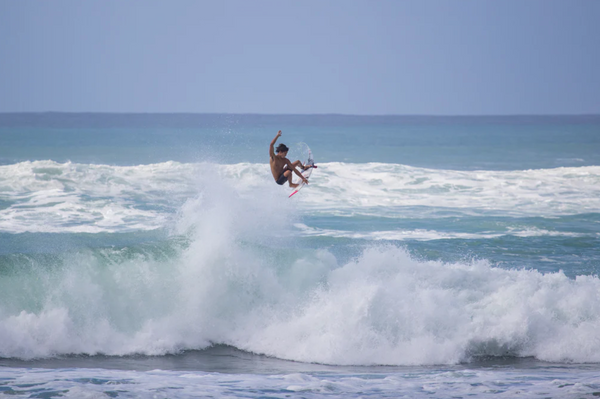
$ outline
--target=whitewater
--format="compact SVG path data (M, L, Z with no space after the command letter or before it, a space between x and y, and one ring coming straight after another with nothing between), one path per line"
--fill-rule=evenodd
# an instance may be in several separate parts
M212 175L235 188L235 195L251 200L261 191L282 199L283 192L270 184L268 165L247 163L224 165L205 163L188 164L175 162L133 166L116 166L35 161L0 166L0 188L5 208L0 211L0 231L11 233L30 232L61 232L92 233L160 229L186 199L198 193L201 176ZM459 171L426 169L397 164L368 163L364 164L323 163L311 183L312 195L298 196L302 211L325 216L377 216L389 218L404 218L418 214L423 217L447 216L451 213L465 215L534 216L553 217L564 215L600 212L600 166L512 171Z
M517 123L506 132L492 123L446 125L432 121L424 134L432 136L432 158L410 163L408 151L393 159L382 146L371 148L371 159L363 159L348 139L347 154L357 153L355 161L326 152L319 138L329 125L296 126L298 141L310 141L319 166L304 191L288 200L289 188L274 185L267 161L246 156L230 163L210 157L160 159L158 146L143 143L149 134L138 128L97 128L110 143L122 135L139 146L138 156L151 162L109 162L95 130L82 138L80 127L62 132L85 143L65 159L52 144L37 158L17 159L0 151L0 393L20 397L365 397L595 397L600 393L600 169L589 151L597 146L595 123L576 136L581 122L556 127L544 120L533 127ZM493 148L500 152L473 168L471 160L442 164L438 156L457 144L447 137L447 130L472 132L476 148ZM366 134L390 138L386 143L412 136L414 126L387 120L380 124L370 121L334 128L362 141ZM565 144L575 136L581 148L540 139L498 148L498 136L527 137L545 129L565 131ZM217 153L227 153L232 136L247 141L249 149L271 140L247 120L218 147ZM149 137L178 138L188 150L190 137L213 146L221 131L206 138L203 129L178 133L163 127ZM509 159L509 155L529 144L548 156L533 163ZM32 141L20 130L13 147L25 152ZM31 130L39 137L51 137L55 128Z
M222 344L283 359L341 365L457 364L476 356L531 356L544 361L600 362L600 280L595 276L579 276L573 281L561 272L546 274L533 270L507 270L495 267L485 260L454 263L413 259L405 248L389 245L367 246L354 258L340 262L326 247L301 251L293 245L285 250L270 245L293 238L299 219L296 202L283 200L285 193L266 188L268 170L262 165L262 174L253 173L257 165L191 165L171 163L130 167L66 164L45 161L4 166L3 201L12 204L2 211L2 227L7 233L38 232L94 233L167 228L165 241L126 248L76 249L50 258L10 254L11 267L2 279L0 325L0 357L35 358L67 354L158 355ZM300 198L309 213L366 215L378 206L377 193L393 192L386 200L393 204L396 195L409 191L408 206L418 201L436 209L430 212L473 212L477 202L484 211L498 195L500 187L509 186L511 191L497 202L494 212L512 213L520 200L520 213L555 217L575 208L599 212L598 167L501 173L436 171L389 165L355 165L323 164L311 184L312 192ZM331 183L340 167L365 185ZM343 197L355 197L367 191L365 202L349 203ZM402 212L384 211L386 217L407 217ZM391 178L394 171L403 178ZM535 192L531 187L547 187Z

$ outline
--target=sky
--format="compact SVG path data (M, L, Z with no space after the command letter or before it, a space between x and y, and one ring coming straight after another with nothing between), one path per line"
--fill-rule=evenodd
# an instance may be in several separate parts
M415 0L221 0L217 1L93 0L0 0L0 112L183 112L208 113L415 115L596 114L600 113L600 0Z

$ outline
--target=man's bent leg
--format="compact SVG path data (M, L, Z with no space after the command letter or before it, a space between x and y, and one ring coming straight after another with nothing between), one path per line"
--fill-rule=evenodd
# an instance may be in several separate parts
M290 171L286 171L285 173L287 176L289 184L290 187L294 188L298 186L298 184L296 184L292 183L292 172Z
M306 168L306 166L302 164L300 160L297 160L292 163L292 164L295 169L296 167L300 166L302 170L305 170Z

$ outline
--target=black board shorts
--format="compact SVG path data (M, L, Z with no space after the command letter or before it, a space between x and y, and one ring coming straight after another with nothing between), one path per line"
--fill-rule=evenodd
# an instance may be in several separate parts
M285 173L287 170L288 169L284 169L284 170L276 181L276 182L278 185L282 185L288 180L286 176L285 177Z

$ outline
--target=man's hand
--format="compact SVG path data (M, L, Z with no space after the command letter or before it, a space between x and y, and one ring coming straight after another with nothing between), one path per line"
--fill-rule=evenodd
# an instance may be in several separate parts
M302 177L303 182L306 184L308 184L309 183L307 179L304 177Z
M281 130L279 130L275 138L271 141L269 149L269 153L272 160L275 156L276 156L273 148L275 144L278 139L282 134Z

